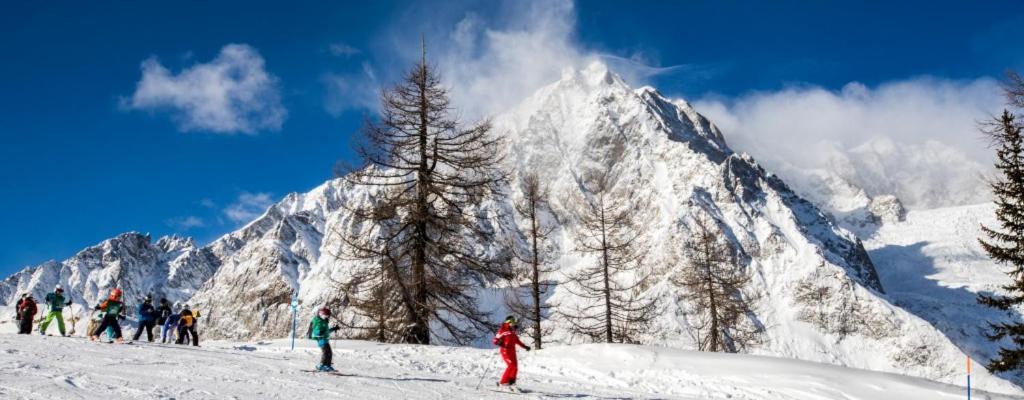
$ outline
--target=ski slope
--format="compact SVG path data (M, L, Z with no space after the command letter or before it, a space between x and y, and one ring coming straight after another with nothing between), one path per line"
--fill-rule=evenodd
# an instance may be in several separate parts
M520 386L530 393L510 394L491 391L502 367L495 351L460 347L393 345L356 341L335 341L335 366L348 377L302 372L316 363L319 351L307 340L299 340L296 352L289 352L287 340L247 343L209 342L200 348L142 343L120 345L70 338L2 333L0 343L0 399L252 399L338 398L343 399L460 399L549 398L602 399L799 399L806 400L965 399L967 389L917 378L786 359L744 355L703 353L656 347L596 344L558 347L520 354ZM975 391L974 399L1005 399L1022 398ZM481 389L474 388L486 370Z

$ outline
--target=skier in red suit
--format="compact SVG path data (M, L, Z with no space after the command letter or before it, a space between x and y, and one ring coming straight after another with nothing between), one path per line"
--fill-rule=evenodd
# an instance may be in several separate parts
M516 332L518 325L516 316L509 315L505 320L499 329L492 342L494 344L500 347L500 353L507 367L498 385L501 386L515 388L518 366L516 352L516 345L523 347L527 351L531 351L530 347L521 342Z

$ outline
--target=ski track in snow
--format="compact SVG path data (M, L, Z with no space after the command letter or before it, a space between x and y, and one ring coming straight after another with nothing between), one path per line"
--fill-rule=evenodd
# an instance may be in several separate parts
M492 390L503 366L495 350L435 346L389 345L357 341L334 341L335 365L346 377L306 372L318 360L319 352L309 340L299 340L295 352L290 352L288 339L250 343L211 342L195 347L136 342L130 345L107 344L78 337L67 338L3 333L0 342L0 399L257 399L331 398L348 399L492 399L515 398L627 399L792 399L809 400L964 399L966 388L910 377L779 358L742 355L703 353L647 346L599 345L563 346L520 354L520 385L530 393L512 394ZM1016 397L974 392L975 399L1012 399ZM484 371L488 371L479 390L475 388Z

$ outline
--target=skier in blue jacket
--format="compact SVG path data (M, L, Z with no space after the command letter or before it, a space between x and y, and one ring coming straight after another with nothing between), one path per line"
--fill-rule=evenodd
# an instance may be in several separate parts
M176 331L177 333L180 317L180 315L176 313L171 313L166 319L163 325L161 343L174 343L176 340Z
M144 302L137 307L136 312L138 320L138 325L132 340L139 340L139 339L144 328L146 332L148 341L153 343L153 331L156 321L157 314L152 302L152 297L148 295L144 298Z

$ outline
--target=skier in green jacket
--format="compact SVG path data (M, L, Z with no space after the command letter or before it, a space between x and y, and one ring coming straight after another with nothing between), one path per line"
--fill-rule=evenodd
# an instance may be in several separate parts
M45 335L47 329L52 321L56 319L59 332L60 332L61 336L66 336L64 320L62 314L63 307L72 305L70 301L65 302L64 291L59 283L55 288L54 292L50 293L45 296L45 302L49 308L49 311L46 316L39 329L40 335Z
M96 330L90 333L90 339L95 342L101 333L103 333L108 327L113 329L113 339L120 343L124 342L121 332L119 320L125 318L122 314L124 304L121 302L122 292L119 288L114 288L107 300L104 301L97 307L105 313L103 318L99 326Z
M334 372L335 370L332 365L332 358L333 354L330 344L330 337L332 333L340 329L339 326L329 327L329 319L331 315L331 310L324 305L312 319L309 326L307 336L308 338L316 341L322 352L320 364L315 368L319 371L328 372Z

